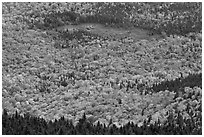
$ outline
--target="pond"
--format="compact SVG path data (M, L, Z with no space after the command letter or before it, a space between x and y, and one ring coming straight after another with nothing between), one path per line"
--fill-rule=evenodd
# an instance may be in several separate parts
M121 39L128 38L133 39L133 41L137 41L142 39L146 39L148 40L154 38L158 39L159 38L162 36L158 35L149 35L149 31L147 30L142 29L133 27L129 28L121 28L111 27L105 26L101 24L91 23L83 23L85 24L73 25L67 25L56 28L57 31L62 31L66 30L73 31L77 29L86 30L94 34L105 37L105 38L121 40Z

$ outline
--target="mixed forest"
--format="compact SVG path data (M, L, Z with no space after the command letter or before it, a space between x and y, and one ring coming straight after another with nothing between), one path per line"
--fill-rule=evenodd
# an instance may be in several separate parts
M85 135L124 135L128 134L145 135L202 135L202 3L192 2L179 3L175 2L131 2L127 3L95 2L83 2L79 3L69 2L2 2L2 135L74 135L78 134Z

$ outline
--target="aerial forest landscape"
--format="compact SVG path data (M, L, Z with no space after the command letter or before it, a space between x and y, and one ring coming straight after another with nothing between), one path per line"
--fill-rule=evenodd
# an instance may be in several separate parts
M202 135L202 2L197 2L2 2L2 135Z

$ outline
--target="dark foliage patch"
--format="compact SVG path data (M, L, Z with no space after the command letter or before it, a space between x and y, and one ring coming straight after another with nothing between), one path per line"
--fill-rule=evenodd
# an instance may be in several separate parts
M17 112L13 115L8 115L5 109L2 118L2 134L5 135L202 135L202 129L197 127L201 124L201 117L203 116L198 116L200 121L195 121L192 116L190 119L183 119L183 118L180 112L178 112L175 114L169 112L168 121L162 126L159 120L153 124L150 123L151 119L151 116L143 122L143 125L139 127L137 124L130 122L125 125L121 127L116 126L110 122L108 126L104 125L99 122L95 125L87 119L85 113L79 121L75 127L72 122L62 117L58 120L53 121L48 121L48 122L41 118L31 116L28 114L23 115L25 116L20 116Z
M183 77L175 79L175 80L170 81L166 81L162 82L159 84L155 84L148 90L152 90L154 92L164 91L167 90L176 92L176 96L174 97L178 97L181 91L181 94L184 94L184 89L185 87L189 87L192 88L196 86L202 88L202 73L198 74L191 74L188 76L184 78Z

